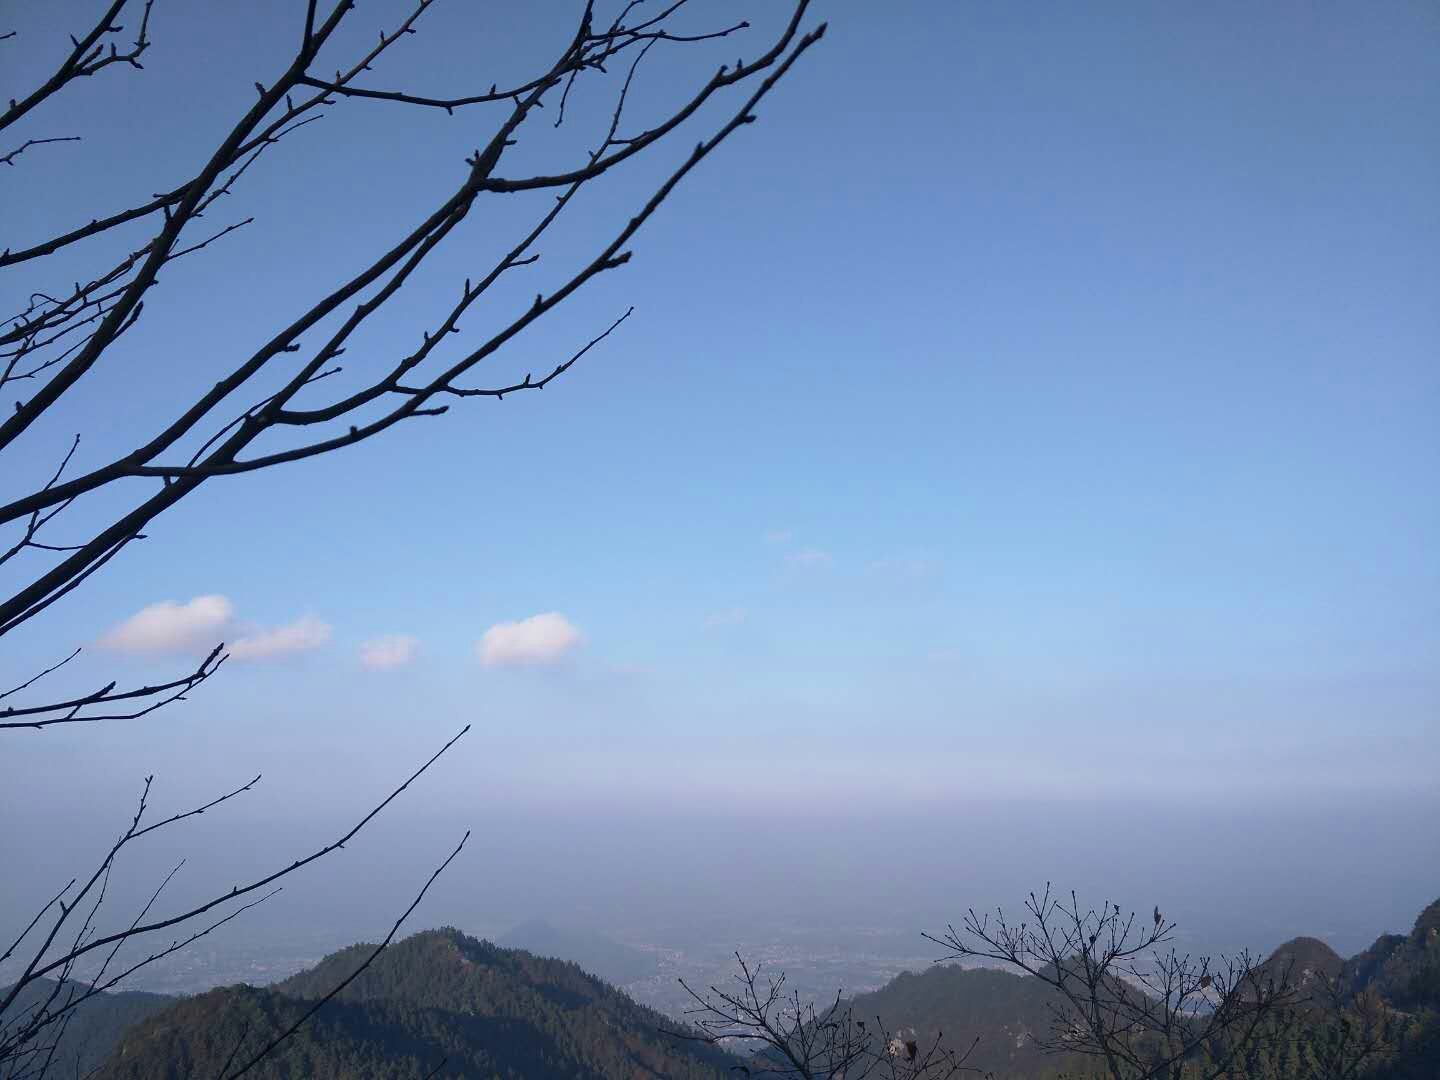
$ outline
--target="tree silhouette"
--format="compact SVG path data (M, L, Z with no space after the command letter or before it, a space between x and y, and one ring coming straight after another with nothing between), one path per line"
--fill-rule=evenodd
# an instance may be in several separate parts
M912 1030L890 1030L881 1018L860 1018L838 991L828 1006L820 1006L786 985L785 973L768 974L737 952L732 985L696 990L680 979L693 1004L684 1013L696 1030L672 1034L734 1049L754 1050L748 1064L737 1069L745 1075L789 1077L804 1080L945 1080L963 1073L980 1074L980 1070L965 1064L976 1044L972 1043L963 1054L945 1045L942 1032L925 1041Z
M1111 1080L1219 1080L1252 1049L1297 1022L1290 1010L1299 996L1289 968L1260 964L1249 953L1216 958L1179 954L1171 944L1176 927L1156 905L1152 916L1138 916L1107 900L1097 909L1084 906L1073 892L1064 899L1047 884L1043 892L1029 894L1019 923L998 909L993 915L967 911L958 929L950 925L944 934L923 936L947 950L941 960L983 960L1038 978L1056 990L1052 1033L1046 1049L1092 1058Z
M282 65L256 74L254 103L215 133L199 165L133 206L110 205L103 161L92 161L93 205L75 205L72 218L30 237L9 217L0 244L0 273L19 309L0 323L0 388L12 396L0 427L0 537L0 638L9 637L53 609L136 542L155 536L161 515L205 485L343 450L415 420L443 415L453 402L544 389L610 335L632 313L627 309L542 373L490 384L479 380L482 365L593 280L628 263L633 239L680 183L723 143L756 118L756 108L825 30L802 28L809 0L798 0L757 56L711 69L646 126L632 128L625 106L646 57L740 35L747 22L691 27L688 0L620 3L606 16L585 2L569 35L527 79L501 87L481 78L466 96L437 97L377 83L387 53L420 31L435 0L410 0L366 47L345 56L346 30L358 19L354 0L297 4L292 46ZM412 110L490 114L487 140L472 149L451 192L435 203L407 208L410 223L351 276L322 283L282 325L252 325L252 338L199 395L156 425L131 451L87 461L84 432L75 435L77 387L102 366L123 361L145 387L144 359L124 351L129 330L167 318L167 304L151 295L161 272L177 274L253 219L209 224L258 162L329 110L382 109L393 120ZM250 792L258 777L207 803L148 824L148 778L133 819L98 867L61 888L0 954L19 973L0 995L0 1077L40 1077L57 1061L56 1044L79 1002L220 926L265 898L276 882L343 845L453 744L452 740L338 840L254 880L172 914L156 914L168 877L135 917L107 930L99 922L115 858L148 835ZM42 129L48 102L142 72L152 41L152 0L107 0L94 22L75 31L52 73L0 111L0 164L35 168L43 154L78 153L76 136ZM45 696L46 676L79 667L80 647L0 694L0 731L13 738L63 725L130 722L183 699L219 673L228 654L218 641L198 666L155 685L124 686L112 678L91 693ZM664 156L701 121L711 125L672 157L664 179L635 199L632 213L528 302L504 312L496 282L539 259L538 245L583 189L635 158ZM458 238L476 205L528 192L553 194L546 207L483 255L438 312L412 312L415 345L389 357L365 335L376 312L400 309L404 286L442 244ZM568 158L548 171L512 170L514 150L544 118L563 129L567 106L581 94L610 95L599 131L575 131ZM26 478L16 447L65 431L53 471ZM351 381L341 357L359 348L381 353ZM24 989L54 977L55 991L23 1009L12 1008ZM122 944L145 947L142 960L112 966ZM30 48L22 36L0 30L0 49ZM92 267L80 280L57 266L82 258ZM236 1061L226 1076L239 1076L256 1063ZM473 329L484 297L489 325ZM85 964L85 990L68 981Z

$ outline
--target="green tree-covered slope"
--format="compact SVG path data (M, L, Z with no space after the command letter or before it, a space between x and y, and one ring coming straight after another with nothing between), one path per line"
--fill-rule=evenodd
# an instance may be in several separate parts
M11 1028L25 1021L47 1005L50 1013L69 1017L62 1030L59 1022L47 1026L39 1043L47 1049L55 1044L51 1067L52 1076L86 1076L102 1063L125 1031L140 1021L172 1004L174 999L165 995L137 991L99 992L87 998L89 984L67 980L59 986L51 979L39 979L27 985L11 1005L0 1024ZM66 1013L61 1012L69 1002L80 1002ZM6 1075L0 1068L0 1078Z
M430 1075L451 1078L571 1078L591 1080L645 1076L711 1080L728 1073L733 1057L661 1033L671 1023L571 964L498 947L449 929L420 933L393 946L250 1075L260 1078L418 1078ZM312 969L267 989L227 987L183 1001L128 1031L99 1075L106 1080L177 1080L220 1075L227 1058L242 1062L361 964L372 948L359 944L328 957Z

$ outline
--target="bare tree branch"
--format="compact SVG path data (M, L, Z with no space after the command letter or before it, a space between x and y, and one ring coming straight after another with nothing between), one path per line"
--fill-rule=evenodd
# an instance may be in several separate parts
M235 1072L224 1074L224 1080L234 1080L249 1071L284 1041L290 1037L327 1003L341 992L375 961L377 957L391 944L400 927L419 904L432 884L462 850L470 835L468 829L457 846L433 872L409 906L397 919L387 935L355 970L319 999L298 1019L279 1035L268 1043Z
M0 320L0 385L20 395L0 413L0 456L12 481L0 510L0 563L15 573L0 600L0 639L49 611L149 533L152 522L208 481L312 458L362 442L413 418L442 415L453 401L545 389L610 337L635 311L630 305L582 346L546 357L520 378L478 369L594 279L629 262L632 239L686 176L741 127L825 29L801 30L810 0L793 0L753 61L706 69L641 131L626 126L630 93L642 63L662 49L686 49L729 39L749 25L718 18L711 29L682 27L673 21L688 0L671 0L639 18L637 2L623 2L608 23L597 18L593 2L529 72L506 87L477 85L451 97L388 86L376 69L392 48L415 37L432 0L407 0L366 47L344 46L356 9L353 0L307 1L279 64L255 82L256 96L215 132L198 166L99 212L80 206L65 223L33 223L37 233L0 250L0 273L35 275L10 291L19 298ZM219 348L214 383L137 435L133 449L89 460L67 416L77 390L103 365L121 366L142 385L147 369L128 349L133 327L166 316L150 294L162 274L190 264L254 220L248 216L214 224L206 220L288 136L336 108L366 108L375 102L489 118L478 140L456 147L464 162L447 194L411 209L405 224L352 275L332 279L251 340ZM342 836L273 872L164 915L172 869L131 916L107 927L110 877L122 852L145 836L226 804L259 781L147 825L148 777L133 818L88 877L74 879L42 906L0 958L24 965L18 980L0 994L0 1066L41 1074L60 1062L55 1051L76 1008L143 968L201 939L275 893L280 879L342 847L454 744L464 730ZM75 678L86 661L78 648L0 693L0 732L137 719L184 699L225 664L221 644L192 671L162 682L124 688L111 677L45 694L41 680ZM437 311L416 319L414 346L366 357L359 378L345 385L339 360L348 350L374 353L372 322L444 244L460 236L478 202L551 189L532 218L489 250L473 245L471 275ZM661 154L701 122L711 124L662 167L660 185L637 193L633 214L539 288L534 301L509 311L491 303L498 281L540 260L539 244L586 185L614 175L626 161ZM99 0L98 16L45 77L0 112L0 129L43 121L48 102L109 67L143 68L153 0ZM596 127L542 173L503 172L542 114L560 126L576 96L609 78L606 103ZM59 423L69 445L57 465L26 480L16 446ZM17 130L4 164L37 146L78 140L78 136ZM289 1030L230 1074L243 1048L237 1044L226 1074L240 1076L294 1031ZM30 1008L15 1010L18 995L44 978L55 980ZM382 947L464 843L432 875ZM482 310L493 321L465 337ZM24 164L41 168L47 158L35 153ZM70 978L83 968L88 986Z
M148 23L153 0L145 0L137 37L128 51L121 53L114 44L107 49L100 41L106 34L119 34L124 28L114 21L130 0L113 0L101 18L83 39L70 38L74 48L48 80L23 99L10 101L6 110L0 113L0 131L5 129L76 79L92 76L112 64L125 63L137 69L141 68L138 58L149 46Z
M943 935L923 935L947 951L939 960L984 959L1037 978L1057 991L1053 1030L1046 1049L1095 1058L1113 1080L1177 1080L1199 1050L1223 1047L1207 1080L1221 1076L1235 1058L1254 1045L1263 1022L1291 1004L1296 994L1288 973L1263 970L1248 953L1213 960L1178 954L1169 944L1176 928L1156 906L1150 922L1107 900L1097 909L1084 907L1073 892L1063 899L1048 884L1042 893L1031 893L1024 904L1024 919L1016 924L999 909L993 915L967 911L959 929L951 924Z
M489 142L469 159L470 173L460 188L389 251L278 334L144 447L88 474L47 487L0 508L0 523L64 504L126 478L152 477L167 481L160 490L82 544L68 545L62 560L0 604L0 635L23 623L103 559L109 559L158 516L209 478L259 470L327 453L364 441L408 419L441 414L447 407L430 403L437 396L493 396L540 387L566 370L585 349L546 378L487 388L463 388L455 382L601 273L625 264L631 255L623 248L688 172L734 132L754 120L754 108L823 32L823 26L801 37L797 28L808 3L801 0L781 36L755 62L722 69L666 120L633 139L616 136L628 78L605 139L580 170L522 181L496 181L492 172L526 119L567 76L636 41L643 49L659 40L701 40L715 35L661 35L655 30L592 31L588 15L560 58L527 94L519 96ZM567 185L557 205L563 205L576 189L668 135L715 94L763 72L768 74L727 124L699 144L607 246L548 296L543 295L477 348L423 382L401 381L430 356L444 336L458 332L457 319L504 271L524 264L530 257L515 251L473 287L467 283L461 301L433 335L426 333L421 348L363 390L321 408L295 409L289 403L343 352L352 334L398 291L418 265L464 220L476 198L485 193ZM202 185L211 183L264 114L252 109L175 208L166 207L166 223L122 294L114 298L84 346L54 371L39 392L0 425L0 450L55 402L91 366L122 327L164 260L204 245L177 248L178 224L194 215ZM301 335L365 289L379 283L379 292L362 302L280 392L244 411L201 461L169 464L153 460L189 433L219 403L246 384L279 355L297 349ZM336 420L389 394L402 399L389 412L331 436L247 459L239 453L271 429L301 428ZM297 86L303 76L303 56L262 98L276 98L276 88ZM377 50L399 39L425 5L421 5L395 34L383 35ZM336 15L315 31L316 40L333 33ZM541 220L540 232L554 220L553 212ZM520 247L528 250L535 232Z
M0 730L24 728L38 730L61 724L136 719L175 701L182 700L187 692L213 676L227 659L222 642L214 648L193 672L178 679L124 691L116 691L114 682L89 695L55 703L22 707L10 707L0 710ZM111 705L117 702L147 700L146 706L127 712L85 713L86 708ZM73 659L82 650L78 649L65 660L32 678L26 686ZM0 699L23 688L3 694ZM15 717L31 717L26 720L16 720Z
M339 838L275 871L166 917L143 922L160 889L127 927L104 934L91 933L91 924L104 899L105 885L120 853L130 843L152 832L204 813L252 789L260 777L202 805L142 827L153 777L146 778L137 809L129 825L77 893L69 896L73 881L45 906L1 959L13 954L50 910L58 906L58 914L15 983L0 993L0 1018L26 988L42 978L53 977L58 985L65 983L79 961L101 949L111 949L87 993L60 1010L49 1011L44 1006L12 1030L0 1032L0 1063L5 1063L34 1041L36 1035L94 993L112 987L129 974L185 947L274 894L273 884L336 850L341 849L470 730L467 725ZM236 904L218 920L169 943L109 979L101 982L118 946L173 927L186 926L222 906ZM55 941L77 910L93 894L91 905L72 942L52 952ZM235 902L259 892L259 896L242 905Z
M856 1016L839 991L828 1005L820 1007L786 986L786 975L765 976L760 965L751 965L737 950L734 986L725 989L712 985L704 993L693 988L683 979L678 980L694 1004L684 1011L693 1028L666 1032L674 1037L734 1049L754 1050L740 1071L749 1076L771 1075L809 1080L861 1080L873 1076L896 1080L944 1080L964 1072L979 1073L979 1069L965 1064L978 1043L978 1038L961 1054L943 1045L943 1032L924 1045L913 1030L891 1032L877 1016L873 1026Z
M0 163L13 166L16 159L32 146L66 142L78 142L83 140L78 136L67 136L65 137L33 138L27 140L16 149L0 156Z

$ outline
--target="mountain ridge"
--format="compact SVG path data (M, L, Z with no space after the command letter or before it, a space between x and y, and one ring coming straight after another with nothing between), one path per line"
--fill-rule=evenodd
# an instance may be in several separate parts
M573 963L475 939L449 927L417 933L394 944L253 1074L257 1076L419 1077L604 1080L645 1076L698 1080L730 1075L741 1061L722 1051L662 1034L678 1025ZM1324 1012L1320 980L1338 980L1345 1001L1382 1001L1382 1018L1391 1047L1357 1075L1368 1080L1434 1080L1440 1069L1440 905L1440 900L1423 910L1409 934L1382 934L1372 946L1344 960L1319 938L1300 936L1275 947L1260 965L1312 988L1309 1004L1234 1074L1234 1080L1290 1080L1334 1035L1333 1019ZM904 972L882 988L846 999L857 1018L878 1019L889 1029L913 1028L927 1038L943 1030L947 1046L962 1052L979 1036L971 1064L1006 1080L1093 1075L1089 1062L1044 1051L1051 1032L1053 992L1042 981L998 969L938 964L920 973ZM375 946L358 944L331 954L304 972L266 988L231 986L168 1002L119 1034L96 1080L130 1080L215 1075L226 1057L251 1053L362 965Z
M251 1076L276 1079L289 1076L500 1077L570 1077L593 1080L643 1075L708 1080L727 1075L736 1060L723 1052L661 1034L675 1023L635 1002L575 964L502 947L446 928L419 932L388 947L305 1026L256 1067ZM231 1057L239 1064L362 965L375 946L358 944L328 955L312 968L266 988L226 986L180 1002L127 1031L99 1074L100 1080L177 1080L188 1075L218 1075Z

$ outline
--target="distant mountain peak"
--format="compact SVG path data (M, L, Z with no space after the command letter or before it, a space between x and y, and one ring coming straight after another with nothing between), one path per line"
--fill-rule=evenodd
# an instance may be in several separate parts
M678 1080L722 1080L737 1060L720 1050L667 1035L674 1022L642 1006L573 963L501 947L448 927L417 933L390 946L343 991L256 1070L257 1080L304 1075L399 1078L496 1076L577 1080L629 1080L637 1076L669 1077ZM127 1032L107 1061L101 1080L147 1080L172 1074L175 1062L187 1063L186 1076L218 1075L221 1063L258 1032L280 1030L364 963L376 946L358 944L328 955L312 968L267 988L229 987L179 1001Z
M1302 935L1292 939L1277 947L1272 956L1289 955L1319 959L1328 962L1340 959L1339 954L1324 940L1312 936Z
M1440 938L1440 899L1437 899L1425 908L1417 918L1411 933L1412 941L1418 944L1422 944L1428 939L1435 939Z
M1339 975L1344 964L1343 958L1327 943L1315 937L1299 936L1277 947L1261 967L1268 973L1279 977L1288 969L1291 980L1302 987L1319 977L1330 979Z

